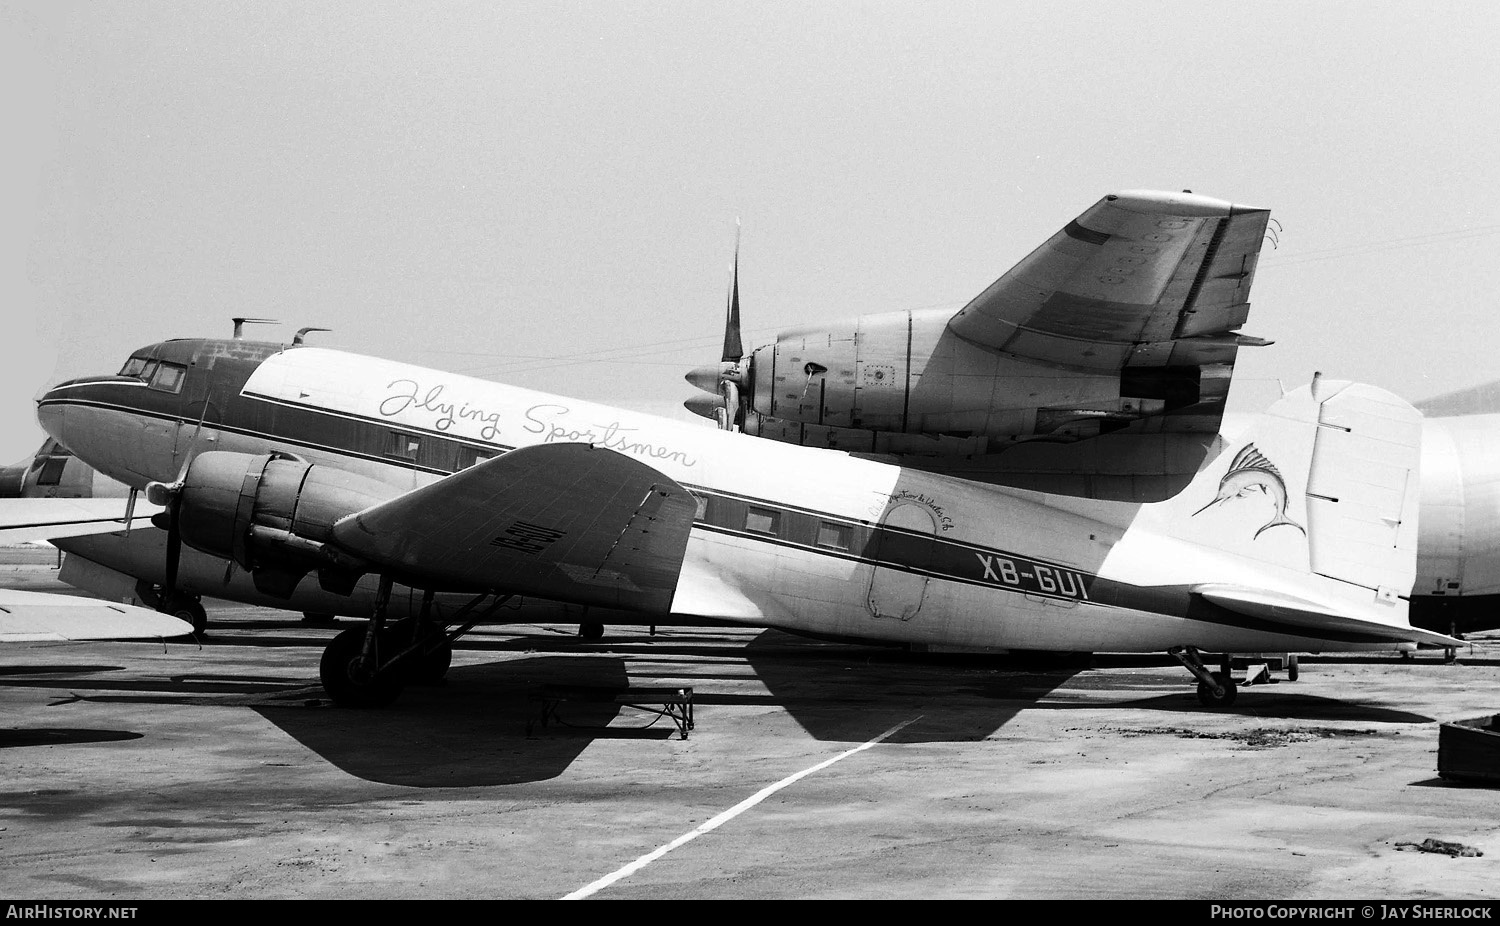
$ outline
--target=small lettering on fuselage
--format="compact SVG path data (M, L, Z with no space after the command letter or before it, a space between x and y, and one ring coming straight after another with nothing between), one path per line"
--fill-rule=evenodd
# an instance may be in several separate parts
M890 501L909 500L927 507L937 520L939 527L945 532L954 528L954 521L946 515L941 505L933 498L925 493L902 489L890 495Z
M1028 593L1085 600L1089 598L1083 574L1066 568L1038 563L1031 560L1017 559L974 551L980 571L980 578L987 583L1004 586Z
M687 467L696 466L696 459L680 451L654 443L636 439L632 433L638 429L625 427L618 421L605 424L577 423L565 420L571 413L570 407L553 404L540 404L529 407L525 413L527 423L522 427L530 433L542 435L543 443L562 442L580 442L653 460L671 460Z

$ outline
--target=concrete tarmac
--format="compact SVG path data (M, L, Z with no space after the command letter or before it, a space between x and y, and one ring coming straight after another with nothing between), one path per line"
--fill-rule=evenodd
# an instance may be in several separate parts
M1164 655L1095 657L1090 666L1037 659L919 655L878 647L805 640L774 631L612 628L600 643L582 643L569 625L546 626L542 609L512 615L529 623L479 629L459 642L445 685L408 688L391 708L363 711L331 706L317 681L322 646L342 627L309 625L285 613L210 601L211 631L201 642L3 645L0 653L0 892L10 898L91 900L210 899L566 898L629 899L1111 898L1229 900L1493 900L1500 896L1500 790L1454 784L1436 776L1439 723L1500 712L1500 636L1482 635L1450 665L1440 656L1303 656L1299 680L1244 688L1230 710L1203 710L1185 669ZM526 733L540 684L627 684L692 686L696 726L684 740L669 722L625 708L564 704L558 724ZM64 590L48 565L0 567L0 584L39 590ZM1457 857L1417 848L1430 838L1481 853Z

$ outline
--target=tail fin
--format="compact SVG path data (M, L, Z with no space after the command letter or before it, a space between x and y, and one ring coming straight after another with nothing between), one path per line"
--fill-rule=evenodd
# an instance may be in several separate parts
M1290 392L1264 413L1176 497L1142 511L1151 528L1172 537L1287 570L1300 577L1294 596L1325 603L1330 614L1406 629L1405 600L1415 578L1422 416L1408 403L1377 387L1315 378L1311 385ZM1257 597L1232 581L1203 587L1220 598ZM1270 600L1258 595L1262 607Z

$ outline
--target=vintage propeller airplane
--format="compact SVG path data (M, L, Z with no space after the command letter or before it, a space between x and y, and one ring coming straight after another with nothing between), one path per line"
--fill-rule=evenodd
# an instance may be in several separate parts
M42 427L83 461L161 505L155 568L131 561L143 600L197 619L202 594L300 607L312 594L370 622L341 633L324 653L322 681L339 704L386 704L408 679L442 674L456 638L518 594L636 613L642 623L725 621L813 634L931 646L1172 653L1195 675L1204 704L1229 704L1236 692L1227 668L1231 654L1455 646L1460 641L1409 626L1405 599L1415 573L1420 417L1408 404L1375 388L1321 380L1282 399L1233 448L1202 467L1166 501L1091 499L1011 488L830 449L792 446L346 352L233 338L164 341L134 352L117 375L77 379L52 388L37 401ZM1059 352L1035 376L1076 399L1106 381L1137 384L1115 410L1136 422L1216 416L1223 397L1204 387L1205 367L1229 362L1243 339L1224 330L1245 308L1229 293L1200 328L1180 327L1148 355L1165 361L1140 371L1058 373ZM1062 233L1065 260L1133 233L1168 254L1197 253L1191 280L1117 253L1110 266L1151 276L1157 289L1179 289L1189 309L1254 264L1242 258L1232 271L1212 256L1248 246L1191 218L1264 215L1181 194L1120 194L1110 209L1157 211L1146 227L1128 216L1109 233L1079 220ZM1037 290L1036 305L1110 311L1107 301L1083 293L1053 298ZM144 548L113 539L88 553L107 569L110 551ZM1083 434L1104 415L1077 414L1064 426ZM1036 405L1025 427L1057 436ZM1088 355L1056 331L1041 341ZM181 569L194 553L219 569Z

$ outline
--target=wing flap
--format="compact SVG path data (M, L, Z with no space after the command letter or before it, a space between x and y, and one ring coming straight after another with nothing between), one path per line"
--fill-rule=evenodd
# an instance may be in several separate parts
M697 503L688 491L656 469L620 453L583 444L552 444L518 449L341 520L333 528L333 541L345 550L383 566L419 587L497 590L585 604L666 612L676 585Z

